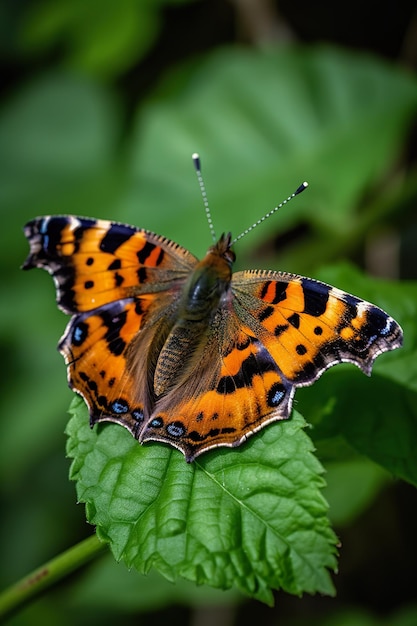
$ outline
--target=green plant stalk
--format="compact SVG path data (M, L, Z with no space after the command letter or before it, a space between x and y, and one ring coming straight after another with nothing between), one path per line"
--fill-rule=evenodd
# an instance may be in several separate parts
M14 612L21 609L27 603L40 595L55 583L79 568L103 552L107 549L107 545L99 541L95 534L70 548L56 557L52 559L0 593L0 621L4 619Z

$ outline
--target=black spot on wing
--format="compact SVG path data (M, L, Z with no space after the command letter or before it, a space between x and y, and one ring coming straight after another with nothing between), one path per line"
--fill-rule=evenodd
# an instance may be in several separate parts
M274 311L274 307L272 306L268 306L264 308L263 308L258 315L258 318L260 322L262 322L266 319L270 317L273 313Z
M304 313L317 317L322 315L326 310L329 297L329 294L331 287L322 283L306 278L303 278L301 282L304 293Z
M202 442L208 439L212 439L222 434L231 434L237 431L234 427L224 427L222 428L214 428L205 433L201 433L197 431L190 431L186 438L194 442Z
M110 271L112 271L117 270L121 268L121 260L119 259L114 259L109 265L107 269Z
M301 356L306 354L307 350L306 346L302 344L298 344L296 347L296 350L297 354Z
M300 316L298 313L293 313L289 318L288 316L287 320L293 327L298 329L300 325Z
M132 227L126 225L120 224L112 224L104 236L100 244L100 249L104 252L115 253L118 248L129 240L137 231L137 230Z
M90 391L97 392L98 390L98 386L96 382L92 379L90 378L86 372L80 370L79 374L80 378L84 381L90 390Z
M140 284L146 282L147 278L147 271L145 267L142 267L138 269L137 273L138 281Z
M260 348L257 352L249 355L243 362L237 374L221 377L217 386L217 392L221 394L228 394L232 393L237 389L246 387L250 385L254 376L265 373L267 371L276 371L276 365L266 349ZM257 339L252 339L252 342L257 342Z
M277 325L274 329L274 334L277 338L278 337L286 331L288 330L289 326L288 324L280 324L282 325Z
M239 350L242 351L249 347L251 340L249 336L248 335L245 339L237 343L235 347Z
M142 304L142 300L141 302L140 298L137 298L135 304L135 313L139 316L141 316L143 314L144 310Z
M143 246L140 251L137 252L137 257L141 265L144 265L156 247L156 245L151 243L152 242L147 241ZM162 261L163 255L163 251L162 248L158 257L157 264L158 264ZM161 257L161 253L162 251L162 255Z
M123 353L126 347L126 343L120 335L120 333L126 323L127 315L126 311L115 312L112 307L110 310L101 312L101 317L104 324L107 328L105 335L109 350L115 355L118 356Z
M115 285L116 287L120 287L123 283L124 281L124 277L117 272L116 271L114 275Z
M126 347L126 343L121 336L121 332L126 322L127 314L125 307L130 300L120 300L101 307L93 314L100 317L102 323L105 328L104 337L111 352L117 356L121 355ZM69 335L73 344L80 347L87 337L89 332L88 319L91 315L89 311L73 318ZM67 340L64 337L64 341L59 346L60 350L64 346Z
M275 288L275 294L272 301L272 304L277 304L282 301L286 299L287 296L286 291L288 285L287 283L279 282L275 282L274 286Z
M264 299L266 295L270 290L270 286L273 285L274 294L271 301L272 304L276 304L286 299L286 291L288 283L276 281L265 281L260 292L260 298Z

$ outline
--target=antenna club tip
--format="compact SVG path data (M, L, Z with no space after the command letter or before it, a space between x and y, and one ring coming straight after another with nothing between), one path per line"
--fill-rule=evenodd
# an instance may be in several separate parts
M305 190L308 186L308 182L304 181L296 190L294 194L295 195L297 195Z
M192 159L196 170L198 173L201 169L200 157L198 153L196 152L192 154Z

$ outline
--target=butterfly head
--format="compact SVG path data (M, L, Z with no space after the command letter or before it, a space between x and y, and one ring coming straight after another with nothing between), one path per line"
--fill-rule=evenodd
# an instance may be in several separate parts
M228 233L223 233L215 244L209 248L207 254L212 254L218 256L226 261L230 268L231 268L236 259L236 256L232 248L232 236L230 232Z
M234 252L231 247L232 238L231 233L223 233L217 242L209 247L205 256L198 264L194 273L194 277L205 276L207 281L207 285L211 285L210 290L222 292L230 282L232 275L232 267L236 257ZM192 277L191 281L192 283L196 280Z

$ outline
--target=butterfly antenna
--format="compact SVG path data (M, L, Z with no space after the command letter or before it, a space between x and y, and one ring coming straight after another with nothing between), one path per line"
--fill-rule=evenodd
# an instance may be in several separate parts
M200 158L198 153L194 153L192 156L193 161L197 176L198 182L203 200L206 215L210 231L215 242L217 240L212 220L206 192L204 183L201 171L201 165Z
M291 200L297 195L304 191L308 186L308 182L303 182L291 195L266 214L245 230L241 233L232 241L232 245L252 230L258 226L268 218L270 217L277 211Z

